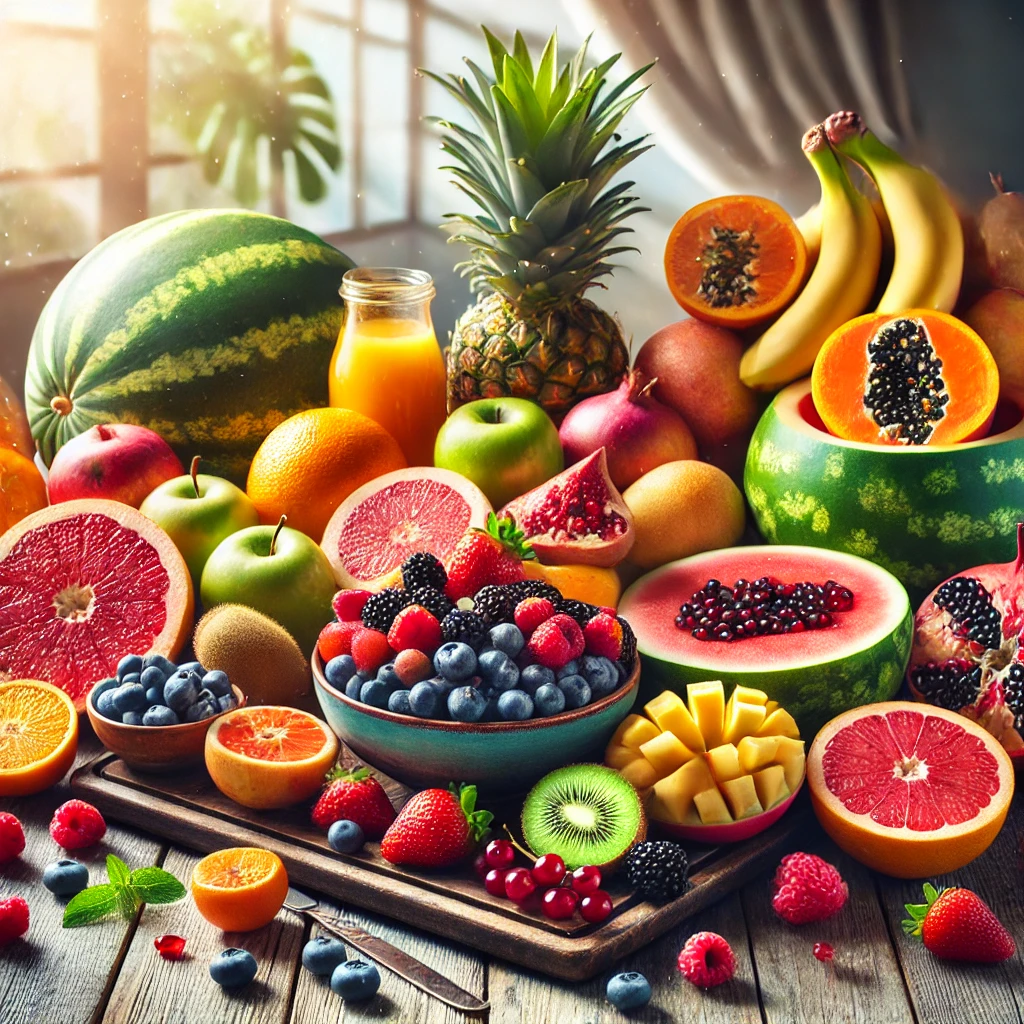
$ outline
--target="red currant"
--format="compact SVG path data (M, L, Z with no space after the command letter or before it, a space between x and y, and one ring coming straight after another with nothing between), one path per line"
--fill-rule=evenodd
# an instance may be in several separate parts
M162 958L168 960L180 960L183 955L186 942L185 938L175 935L168 934L159 936L154 939L154 945Z
M583 897L579 909L581 917L589 923L599 923L605 920L611 914L613 906L610 896L604 890L598 890Z
M489 870L491 870L490 866L487 862L485 854L482 852L477 854L473 860L472 865L473 871L481 880L484 879Z
M553 920L564 920L572 917L576 909L578 896L573 890L563 887L549 888L542 897L542 912L549 918Z
M508 870L515 861L515 849L510 841L497 839L488 843L484 855L489 868Z
M817 942L813 948L813 954L815 958L822 962L829 962L833 960L834 956L834 948L831 944L823 942Z
M563 859L556 854L549 853L541 856L535 861L531 874L535 882L541 886L559 886L566 873L566 869Z
M591 894L599 890L602 882L602 877L600 869L591 865L586 865L578 868L572 873L572 886L575 891L582 896Z
M504 886L507 897L515 903L523 903L536 891L536 884L529 870L524 867L518 867L506 872Z
M489 894L503 898L506 897L505 880L507 872L501 869L491 869L487 873L484 879L484 885L485 889Z

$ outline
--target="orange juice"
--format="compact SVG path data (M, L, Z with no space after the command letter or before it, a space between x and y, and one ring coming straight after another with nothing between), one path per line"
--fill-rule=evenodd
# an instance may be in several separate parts
M418 271L360 269L346 273L341 292L346 301L346 319L332 362L329 383L331 406L354 409L375 420L392 434L403 450L409 465L432 465L435 438L445 418L445 366L430 320L429 301L434 292L430 276Z

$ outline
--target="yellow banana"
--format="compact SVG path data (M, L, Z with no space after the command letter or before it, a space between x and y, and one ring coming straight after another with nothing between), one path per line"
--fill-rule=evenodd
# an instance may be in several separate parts
M822 216L822 205L820 200L811 205L802 215L795 218L795 223L804 240L807 253L807 275L811 272L817 260L820 251Z
M853 186L836 153L830 147L820 124L805 134L802 148L818 175L822 187L820 251L815 267L805 287L787 309L744 354L739 368L742 381L754 389L775 389L808 373L820 348L834 329L863 311L874 291L881 257L881 238L879 226L869 200Z
M861 165L874 180L891 225L895 253L891 276L877 307L877 312L896 313L913 307L950 312L956 304L963 274L964 254L963 234L957 211L941 183L930 171L909 163L870 132L858 114L849 110L831 114L824 124L829 140L836 149Z

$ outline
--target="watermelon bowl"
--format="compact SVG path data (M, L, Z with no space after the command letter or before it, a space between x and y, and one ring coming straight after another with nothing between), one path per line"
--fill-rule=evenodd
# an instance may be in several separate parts
M908 663L913 633L913 617L908 595L902 584L888 571L858 556L803 546L769 545L722 549L671 562L640 578L625 591L617 612L629 621L636 636L642 664L640 699L644 704L666 688L678 692L685 700L687 683L719 679L728 690L736 683L762 690L794 716L802 736L810 738L827 721L846 709L891 698L900 687ZM680 605L711 579L730 585L738 579L755 580L768 575L784 582L825 582L832 579L853 591L853 608L835 614L832 626L789 634L756 636L728 642L695 639L688 630L674 625Z
M1013 405L1000 405L989 437L954 445L902 447L851 442L829 435L816 412L809 378L782 389L759 421L748 449L743 484L759 530L768 543L811 545L863 556L891 571L906 587L916 606L936 585L966 567L998 562L1012 546L1016 523L1024 517L1024 420Z
M312 658L313 685L325 718L339 739L369 765L414 788L438 786L445 788L452 782L473 784L487 794L522 794L552 769L572 763L602 761L605 745L636 702L640 675L639 663L627 680L612 693L584 707L547 718L510 722L466 723L402 715L354 701L327 683L321 658L317 651Z

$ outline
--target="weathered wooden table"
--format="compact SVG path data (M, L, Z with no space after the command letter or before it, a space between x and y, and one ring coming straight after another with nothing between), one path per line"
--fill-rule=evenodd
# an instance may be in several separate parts
M1024 910L1021 848L1024 814L1018 801L994 846L969 867L936 883L965 885L980 893L1014 934L1020 951L1010 962L992 967L940 963L900 930L904 902L920 898L920 885L875 876L839 852L815 827L804 846L836 863L850 886L850 901L842 913L824 924L792 929L771 911L767 876L753 882L623 963L620 968L643 971L655 991L650 1006L628 1019L655 1022L883 1022L1010 1024L1024 1020ZM31 928L26 938L0 949L0 1024L76 1024L97 1021L125 1024L304 1023L365 1020L447 1024L476 1020L447 1009L384 970L379 994L367 1003L347 1006L321 981L299 967L300 952L308 936L300 919L283 910L269 927L250 934L224 935L200 918L189 898L169 906L146 908L130 924L116 919L72 930L61 929L62 905L41 886L41 870L59 854L46 828L54 807L68 796L63 786L32 799L0 801L0 809L16 812L26 828L27 847L22 857L0 871L0 891L24 894L31 907ZM347 910L343 916L403 947L471 991L490 999L490 1024L593 1024L627 1019L604 1000L605 977L579 985L561 984L371 915ZM159 863L186 882L198 855L147 837L141 821L137 830L110 823L104 844L83 854L95 881L104 878L104 855L113 851L132 866ZM729 940L739 963L733 982L705 994L684 981L674 968L677 952L690 933L703 929L719 932ZM227 994L210 980L206 967L213 956L229 944L249 948L260 964L257 980L237 995ZM152 940L164 932L187 937L187 959L168 963L157 955ZM835 966L821 965L811 954L815 941L827 941L836 948ZM96 755L100 748L91 736L82 742L78 764Z

